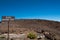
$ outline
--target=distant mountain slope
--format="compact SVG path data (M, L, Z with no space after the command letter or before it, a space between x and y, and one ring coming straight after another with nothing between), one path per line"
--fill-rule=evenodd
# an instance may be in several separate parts
M58 30L59 32L60 30L60 22L54 21L43 20L37 19L24 19L26 20L22 19L20 20L15 20L16 23L22 25L23 24L24 28L26 26L30 27L28 26L33 27L31 26L36 27L43 27L41 26L46 27L47 27Z
M60 22L54 21L45 20L37 19L17 19L14 21L10 21L9 26L11 28L13 28L13 30L20 30L15 28L21 28L19 29L23 28L31 29L36 31L43 30L41 29L49 31L54 32L60 35ZM8 22L5 21L5 22L0 23L0 31L3 30L5 31L6 30L8 26ZM5 28L6 28L6 29L5 30ZM11 29L10 28L10 30L11 30ZM22 29L22 30L23 30L24 29Z

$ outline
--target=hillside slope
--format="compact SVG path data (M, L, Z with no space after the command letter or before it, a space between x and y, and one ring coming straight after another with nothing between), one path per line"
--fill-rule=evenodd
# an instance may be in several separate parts
M40 31L40 30L46 30L46 31L49 31L57 34L60 35L60 22L57 22L57 21L48 21L48 20L41 20L41 19L17 19L15 21L11 21L9 22L10 32L12 30L17 32L18 30L23 30L24 31L24 29L21 29L21 28L24 28L29 30L29 29L31 30L31 29L36 31ZM0 23L0 32L2 32L2 31L7 31L7 28L8 28L8 22L7 21ZM16 30L17 30L17 31Z

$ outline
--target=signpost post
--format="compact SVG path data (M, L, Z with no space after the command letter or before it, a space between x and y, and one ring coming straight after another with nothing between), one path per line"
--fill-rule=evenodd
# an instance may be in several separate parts
M9 25L10 19L9 17L8 24L8 36L7 40L9 40Z

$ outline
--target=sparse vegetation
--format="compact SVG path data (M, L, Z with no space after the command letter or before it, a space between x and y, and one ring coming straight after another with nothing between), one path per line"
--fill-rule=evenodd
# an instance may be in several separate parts
M27 37L31 39L35 39L37 37L35 33L30 32L27 36Z
M0 38L6 38L4 36L0 35Z

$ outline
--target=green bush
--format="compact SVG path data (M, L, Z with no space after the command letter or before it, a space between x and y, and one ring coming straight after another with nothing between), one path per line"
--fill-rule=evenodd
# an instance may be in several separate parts
M0 34L0 38L5 38L5 36L1 35Z
M1 38L6 38L4 37L0 37Z
M37 37L36 34L35 34L31 32L30 32L27 37L31 39L35 39Z

